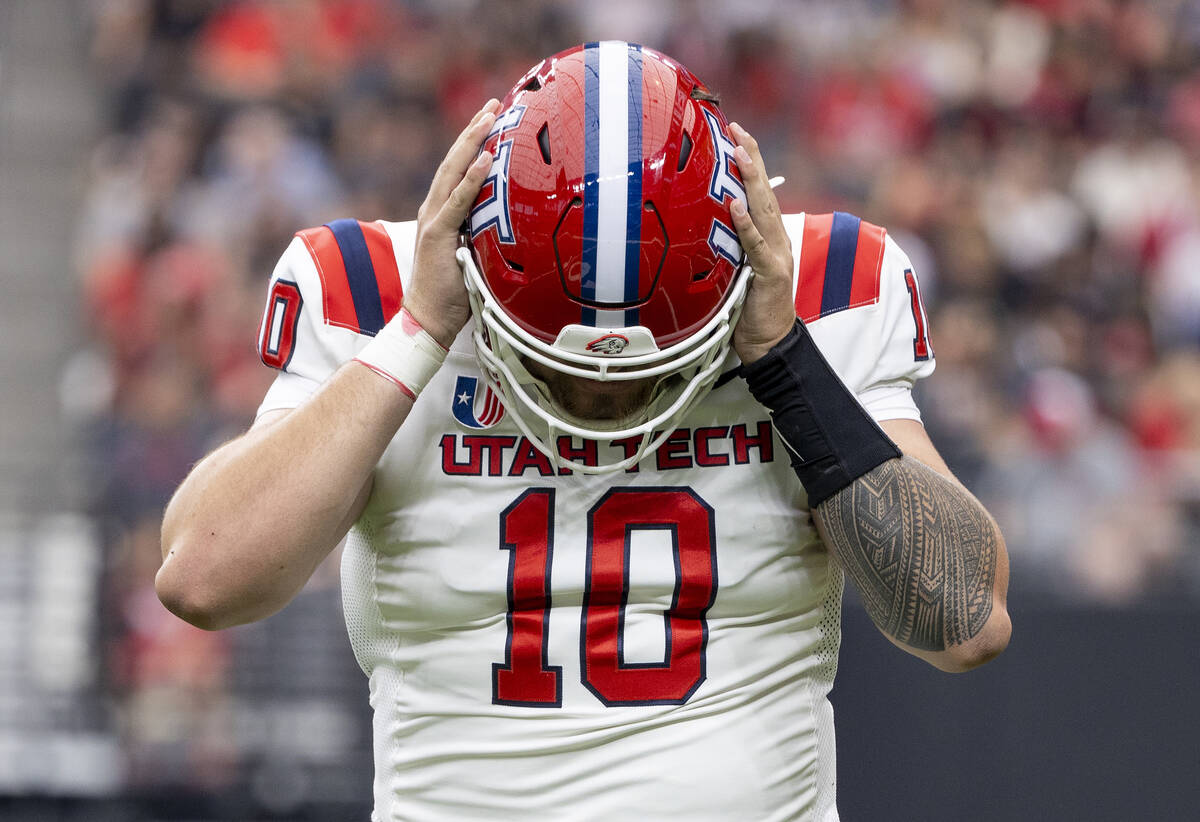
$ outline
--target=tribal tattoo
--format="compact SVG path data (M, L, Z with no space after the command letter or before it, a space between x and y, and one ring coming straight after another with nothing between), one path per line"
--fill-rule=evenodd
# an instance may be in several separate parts
M922 650L940 651L970 640L982 630L991 612L999 540L993 522L980 503L963 488L910 456L885 462L817 506L828 545L854 581L870 617L884 633L903 644Z

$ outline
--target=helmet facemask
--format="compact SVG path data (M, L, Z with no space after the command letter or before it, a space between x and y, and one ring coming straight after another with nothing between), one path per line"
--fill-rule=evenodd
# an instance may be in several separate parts
M556 466L594 475L628 469L663 443L680 421L709 391L721 373L753 272L748 266L742 266L723 306L699 332L669 348L630 356L576 353L547 344L523 331L502 309L489 290L469 248L463 247L456 252L470 298L474 321L473 342L485 379L525 435ZM645 408L616 420L581 419L565 409L543 381L531 374L525 363L527 359L566 376L603 382L656 379ZM559 436L577 437L611 447L598 449L599 463L593 466L562 456L557 446ZM642 329L634 327L619 329L590 329L591 334L637 335Z

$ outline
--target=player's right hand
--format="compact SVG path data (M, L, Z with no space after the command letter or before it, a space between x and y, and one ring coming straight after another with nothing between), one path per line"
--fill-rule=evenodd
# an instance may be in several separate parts
M413 277L403 300L404 306L420 325L447 349L470 317L469 302L461 271L455 257L461 229L490 169L492 156L479 150L494 123L500 102L492 98L474 117L458 137L437 170L426 198L418 211Z

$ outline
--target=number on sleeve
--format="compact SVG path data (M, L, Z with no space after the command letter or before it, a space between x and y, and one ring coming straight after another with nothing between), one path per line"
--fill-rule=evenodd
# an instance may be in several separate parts
M293 282L278 279L271 288L260 334L259 351L262 361L268 366L281 370L285 370L293 355L296 341L296 332L303 301L298 286Z
M930 359L933 354L932 347L929 340L927 319L916 278L911 269L905 269L905 276L906 284L910 295L911 307L916 330L913 343L915 360L922 361Z

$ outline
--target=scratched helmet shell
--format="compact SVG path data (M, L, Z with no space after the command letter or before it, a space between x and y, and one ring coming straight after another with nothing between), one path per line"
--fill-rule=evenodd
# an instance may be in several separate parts
M484 147L494 155L491 170L469 219L469 244L459 251L475 320L475 347L486 378L527 436L556 463L586 472L607 472L627 467L661 444L681 417L701 399L719 375L750 278L728 210L733 198L745 197L725 119L711 93L691 72L667 56L636 44L614 41L580 45L543 60L512 87ZM656 379L646 407L622 419L597 421L574 417L525 366L530 361L570 376L602 381ZM561 434L622 444L590 467L561 456L556 443Z

